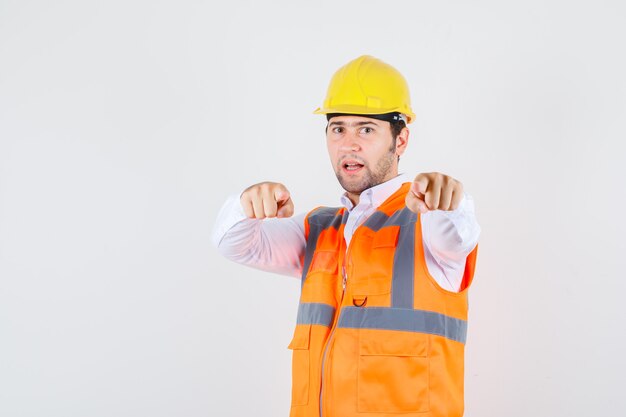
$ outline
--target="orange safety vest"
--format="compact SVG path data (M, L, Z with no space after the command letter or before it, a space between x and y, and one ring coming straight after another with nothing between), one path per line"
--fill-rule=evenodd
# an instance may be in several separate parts
M318 208L307 215L305 222L306 248L303 265L302 289L295 331L289 347L293 354L293 373L291 417L399 417L459 417L463 415L464 345L466 338L468 302L466 294L474 273L477 246L467 257L461 292L456 293L442 289L428 272L424 256L420 217L405 206L405 198L411 183L405 183L376 210L355 232L347 249L343 234L348 213L345 208Z

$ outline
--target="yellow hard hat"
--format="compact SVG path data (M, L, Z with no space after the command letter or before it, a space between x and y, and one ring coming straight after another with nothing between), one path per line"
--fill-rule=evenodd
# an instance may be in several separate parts
M377 115L396 112L406 115L408 124L415 119L415 115L411 109L409 89L406 81L400 72L388 64L371 56L365 55L351 61L336 71L330 82L322 108L315 109L314 114L326 114L333 113L363 115Z

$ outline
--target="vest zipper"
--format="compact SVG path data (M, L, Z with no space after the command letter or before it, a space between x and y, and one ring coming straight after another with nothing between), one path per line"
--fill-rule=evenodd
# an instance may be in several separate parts
M334 334L341 310L346 289L348 275L347 277L346 265L350 248L348 246L342 267L342 292L335 317L334 322L333 320L332 328L325 347L322 358L321 371L320 385L319 408L319 413L320 417L323 417L323 403L322 399L324 390L324 380L326 356L332 341L332 338Z

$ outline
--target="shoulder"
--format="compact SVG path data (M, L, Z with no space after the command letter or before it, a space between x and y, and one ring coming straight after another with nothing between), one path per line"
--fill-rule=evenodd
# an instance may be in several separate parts
M315 208L309 212L306 216L306 221L311 225L324 226L328 226L334 222L337 218L341 219L343 212L344 207L329 207L321 206Z

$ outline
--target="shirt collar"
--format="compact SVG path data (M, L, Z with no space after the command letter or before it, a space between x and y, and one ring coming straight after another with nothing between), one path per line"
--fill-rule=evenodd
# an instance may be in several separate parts
M377 207L381 204L395 192L399 189L402 184L406 182L411 182L407 174L402 173L397 176L385 182L364 190L360 195L358 206L363 204ZM345 192L340 198L341 204L350 211L355 207L347 196L347 192Z

